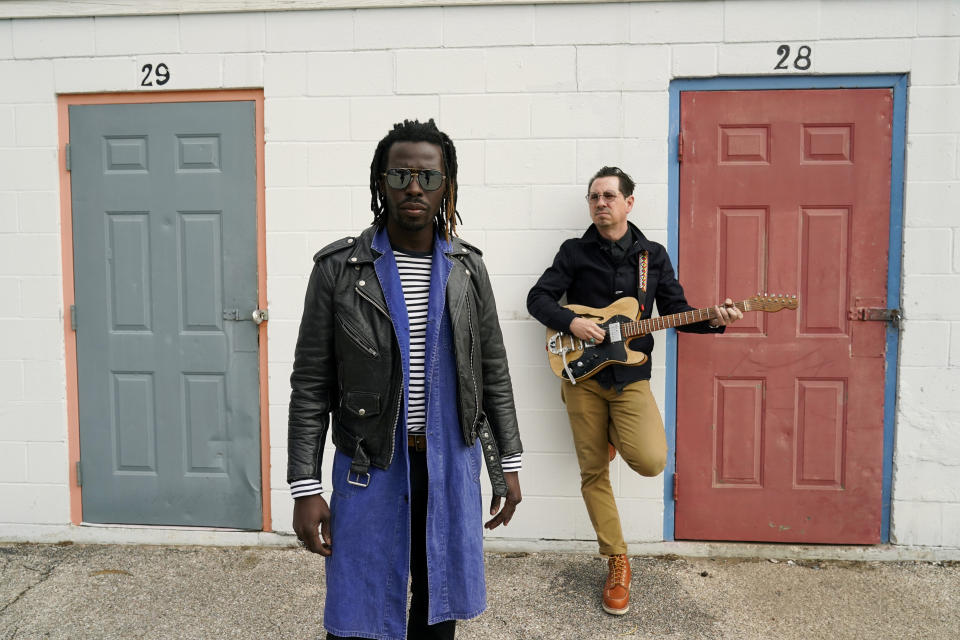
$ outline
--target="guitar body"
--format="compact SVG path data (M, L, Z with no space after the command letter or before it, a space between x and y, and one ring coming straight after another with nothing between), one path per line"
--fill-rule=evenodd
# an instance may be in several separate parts
M639 303L635 298L624 297L604 308L598 309L582 305L566 305L565 308L572 310L579 316L595 322L607 331L608 337L601 343L592 345L570 334L547 329L546 333L548 360L554 374L569 381L568 371L572 374L574 382L589 378L605 367L614 364L633 366L642 365L648 357L640 351L631 350L628 346L629 340L634 338L618 339L620 325L634 322L639 316Z

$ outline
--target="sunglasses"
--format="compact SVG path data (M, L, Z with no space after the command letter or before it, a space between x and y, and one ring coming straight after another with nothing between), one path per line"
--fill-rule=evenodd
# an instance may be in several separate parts
M405 189L410 183L413 176L416 176L419 184L422 189L426 191L434 191L440 188L445 180L445 176L439 170L421 170L401 168L396 168L392 169L388 169L381 175L385 177L386 184L393 189Z
M597 204L602 199L605 203L609 203L615 201L621 193L608 192L600 193L594 192L585 196L585 199L591 204Z

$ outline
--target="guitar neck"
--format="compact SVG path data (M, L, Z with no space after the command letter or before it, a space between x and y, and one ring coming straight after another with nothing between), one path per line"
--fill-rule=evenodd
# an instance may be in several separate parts
M622 324L621 329L624 337L630 338L673 327L681 326L709 320L718 316L713 306L669 315L650 318ZM743 312L751 311L749 299L733 304Z

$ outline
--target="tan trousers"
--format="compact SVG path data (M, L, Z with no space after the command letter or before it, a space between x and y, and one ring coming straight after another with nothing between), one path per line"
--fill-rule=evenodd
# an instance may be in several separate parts
M600 553L606 555L625 554L627 549L622 532L620 520L609 477L608 439L613 444L624 460L633 470L642 475L651 477L661 474L666 464L667 446L662 418L651 392L648 379L626 385L621 393L605 388L596 381L589 379L573 385L563 381L561 392L566 405L581 473L581 491L598 540Z

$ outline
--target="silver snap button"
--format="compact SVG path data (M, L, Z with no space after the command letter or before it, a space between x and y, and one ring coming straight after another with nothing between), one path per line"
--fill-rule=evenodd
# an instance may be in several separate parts
M469 269L465 269L465 274L468 276L470 276L470 271Z
M359 265L357 265L354 267L356 271L359 271L360 269Z
M361 286L365 286L365 280L359 280L358 285Z
M357 257L351 257L350 260L352 262L357 262Z
M352 238L348 238L347 241L348 244L352 244L354 241L354 239Z
M365 415L365 409L361 408L358 412L360 416Z

